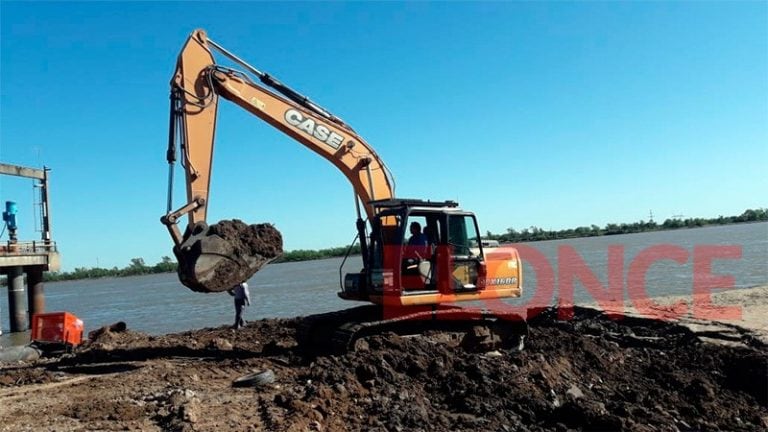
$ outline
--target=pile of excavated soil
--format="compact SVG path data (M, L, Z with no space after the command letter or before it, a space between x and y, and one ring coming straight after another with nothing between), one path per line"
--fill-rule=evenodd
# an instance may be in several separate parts
M671 323L633 318L613 320L591 309L576 309L573 321L558 321L556 311L549 310L530 320L530 334L525 351L506 350L477 353L464 351L449 334L430 332L417 336L400 336L390 333L371 336L356 344L358 350L341 355L317 356L296 345L295 336L302 319L257 321L236 332L225 327L152 337L131 331L102 333L71 357L41 361L34 365L3 368L0 383L0 430L167 430L192 431L247 430L269 431L424 430L562 431L575 430L625 430L629 431L694 430L764 431L768 426L768 351L765 345L745 334L738 347L704 343L690 329ZM276 381L259 387L233 388L233 379L263 368L275 372Z

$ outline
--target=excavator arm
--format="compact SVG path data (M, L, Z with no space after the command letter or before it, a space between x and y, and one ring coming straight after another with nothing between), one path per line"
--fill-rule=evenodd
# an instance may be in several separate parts
M171 81L171 110L167 158L169 166L168 212L161 220L168 228L175 245L174 251L179 261L179 276L184 284L197 291L220 291L240 280L222 280L223 274L231 274L233 278L249 277L269 260L244 261L241 253L222 243L221 235L209 232L206 221L213 164L214 141L219 97L229 100L279 130L329 161L341 171L353 186L358 217L358 230L363 243L365 226L360 211L360 204L370 220L376 211L370 201L394 198L394 182L386 166L373 149L350 127L341 120L304 96L284 85L271 76L252 67L207 37L203 30L195 30L189 37L178 57L175 73ZM187 202L177 210L172 210L173 172L178 153L185 172ZM213 55L214 49L246 69L250 74L217 64ZM186 214L190 224L183 235L179 229L177 223ZM231 272L232 265L247 267L244 272ZM251 75L260 81L261 85L252 80Z

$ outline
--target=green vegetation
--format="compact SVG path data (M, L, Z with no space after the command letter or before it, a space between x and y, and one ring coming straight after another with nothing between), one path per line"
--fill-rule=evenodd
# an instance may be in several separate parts
M114 267L110 269L97 267L89 268L76 268L71 272L47 272L44 276L44 281L60 281L103 278L108 277L120 277L175 272L178 264L170 257L164 256L159 263L152 266L146 265L143 258L133 258L128 266L122 268ZM314 260L342 256L346 254L348 247L338 247L329 249L313 250L297 250L287 252L275 262L290 262ZM355 243L349 255L360 254L360 245Z
M275 263L282 262L289 262L313 260L335 257L340 257L346 255L348 247L337 247L318 250L297 250L285 252L282 257L275 261ZM360 245L357 242L352 248L349 255L355 255L361 253Z
M128 266L121 269L114 267L110 269L97 267L93 268L76 268L71 272L47 272L44 276L44 281L58 281L101 278L106 277L119 277L149 274L175 272L177 266L175 261L167 256L163 256L161 261L153 266L147 266L142 258L133 258Z
M508 228L505 234L494 234L489 231L485 238L505 242L523 242L562 239L607 235L611 235L686 228L693 228L714 225L721 225L738 223L768 221L768 209L761 208L756 210L748 209L738 216L719 217L710 219L700 218L689 218L685 219L677 218L667 219L661 224L651 221L641 221L633 223L623 223L619 224L611 223L602 228L596 225L555 231L542 229L534 226L518 231L512 228Z
M522 242L622 234L674 229L752 222L768 221L768 209L761 208L756 210L749 209L738 216L721 217L710 219L697 218L677 219L667 219L661 225L653 221L617 224L611 223L602 228L596 225L556 231L542 229L534 226L520 231L510 228L503 234L493 234L488 231L485 238L505 242ZM99 278L106 277L119 277L170 272L176 271L176 261L165 255L160 262L152 266L146 265L143 258L133 258L128 266L121 269L115 267L111 269L101 268L77 268L71 272L45 273L45 281L56 281ZM296 250L287 252L275 262L291 262L313 260L344 256L349 247L337 247L319 250ZM360 254L360 246L356 243L350 252L351 255Z

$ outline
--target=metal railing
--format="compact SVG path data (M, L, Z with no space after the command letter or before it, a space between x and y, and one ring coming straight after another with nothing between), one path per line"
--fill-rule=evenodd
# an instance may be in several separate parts
M11 242L10 240L0 245L0 255L19 255L42 254L47 254L53 252L58 252L56 244L54 241L47 242L41 241Z

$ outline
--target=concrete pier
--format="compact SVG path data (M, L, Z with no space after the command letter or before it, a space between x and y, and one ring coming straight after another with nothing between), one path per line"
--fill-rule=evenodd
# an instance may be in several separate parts
M27 271L27 295L28 315L28 319L31 324L32 320L32 315L45 312L45 303L43 279L43 271L41 267L30 267Z
M24 244L20 247L11 247L0 245L0 273L7 275L10 331L15 332L28 330L34 313L45 313L45 305L43 275L43 271L58 271L60 267L58 253L55 249L55 244L47 245L41 243L37 245ZM23 282L26 273L26 284Z
M8 281L8 298L10 325L10 332L16 332L28 330L27 311L23 302L26 300L23 268L18 266L6 269Z

